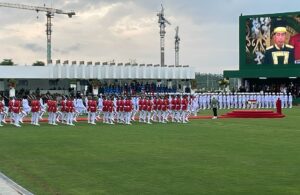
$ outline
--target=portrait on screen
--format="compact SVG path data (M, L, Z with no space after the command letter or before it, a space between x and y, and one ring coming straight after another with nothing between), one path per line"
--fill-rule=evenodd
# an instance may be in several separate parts
M245 31L246 35L246 64L251 65L261 65L286 66L294 64L300 64L300 17L299 13L294 15L288 15L272 17L250 17L246 19Z

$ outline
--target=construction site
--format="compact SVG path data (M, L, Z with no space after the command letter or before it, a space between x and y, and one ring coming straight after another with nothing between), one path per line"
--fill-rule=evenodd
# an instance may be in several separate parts
M67 11L44 6L42 7L29 5L6 3L0 3L0 9L9 8L27 10L45 13L47 20L46 26L47 54L47 61L41 66L34 66L22 64L8 66L4 64L0 68L0 92L8 96L23 95L33 93L38 90L39 92L52 94L57 93L61 94L80 93L84 94L106 92L116 88L124 88L125 86L140 85L144 88L148 85L153 86L147 92L169 93L184 92L190 92L191 84L190 80L195 79L195 72L193 68L188 65L181 65L179 61L179 46L180 42L179 33L179 27L175 27L175 59L174 64L168 65L165 64L165 44L166 26L171 24L165 17L163 5L161 11L157 14L159 27L160 45L160 64L138 64L134 62L125 63L123 62L101 62L65 60L53 60L51 39L53 22L53 17L59 14L68 16L70 18L76 16L75 11ZM143 89L139 91L146 92ZM122 94L123 91L117 91ZM98 88L97 91L92 89ZM83 60L86 57L82 56Z

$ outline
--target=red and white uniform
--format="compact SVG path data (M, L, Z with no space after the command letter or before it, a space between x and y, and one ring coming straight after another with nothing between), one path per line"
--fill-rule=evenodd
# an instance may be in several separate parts
M31 103L31 109L32 115L31 120L31 124L35 125L39 125L39 113L41 109L40 101L38 100L32 100Z
M150 121L153 108L153 103L149 98L146 102L147 108L147 123L150 124L152 123Z
M114 104L112 100L107 100L108 114L108 120L109 124L113 124L113 120L114 118L113 114L114 108Z
M0 101L0 113L3 113L4 111L4 105L2 101Z
M97 105L97 101L95 100L88 100L88 110L90 114L90 117L89 122L92 124L97 124L95 123L96 117Z
M168 113L169 101L167 97L165 97L162 101L162 122L164 123L168 121L167 119L168 117Z
M70 99L69 98L66 102L66 106L67 118L67 125L71 125L74 126L73 122L74 118L74 114L75 110L73 101Z
M146 108L144 108L145 99L143 98L140 99L138 105L139 103L139 122L145 122L146 114Z
M3 118L4 120L4 105L2 101L0 99L0 126L2 126L2 123L1 125Z
M131 113L133 109L133 105L131 100L130 99L126 99L128 100L125 100L124 104L125 118L125 124L132 124L130 123L131 121Z
M13 114L14 125L18 127L20 127L20 124L19 124L21 117L21 101L19 100L14 100L12 104L11 110Z
M48 100L47 104L48 108L48 115L49 113L48 122L49 124L56 125L57 109L57 101L55 100Z
M103 118L103 123L109 123L108 120L109 122L109 117L108 108L109 104L108 106L108 100L104 99L103 102L103 109L102 110L104 115Z
M182 98L184 99L181 99L181 110L183 111L187 111L188 105L188 100L186 98Z

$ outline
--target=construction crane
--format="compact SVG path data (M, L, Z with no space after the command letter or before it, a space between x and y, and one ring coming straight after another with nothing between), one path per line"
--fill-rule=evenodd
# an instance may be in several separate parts
M164 8L162 4L161 6L161 13L160 11L157 15L159 19L158 21L160 28L160 40L161 56L161 66L164 66L165 65L164 61L165 53L165 36L166 32L165 30L166 24L172 25L171 24L165 17L164 14Z
M179 32L179 28L178 25L175 29L176 33L175 38L175 66L178 66L179 64L179 45L180 41Z
M46 26L47 44L47 64L48 64L52 63L51 52L51 42L52 26L51 19L54 15L55 14L64 14L69 16L70 19L74 14L75 16L75 12L74 11L70 11L68 12L58 9L57 9L46 7L35 6L20 4L4 3L0 3L0 7L14 8L18 9L31 10L38 12L46 12L47 21Z

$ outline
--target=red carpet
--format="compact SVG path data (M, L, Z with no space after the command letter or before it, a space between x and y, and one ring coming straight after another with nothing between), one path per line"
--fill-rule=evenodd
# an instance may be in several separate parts
M234 110L234 111L227 113L221 116L228 118L281 118L285 117L285 115L279 114L275 112L272 110Z

